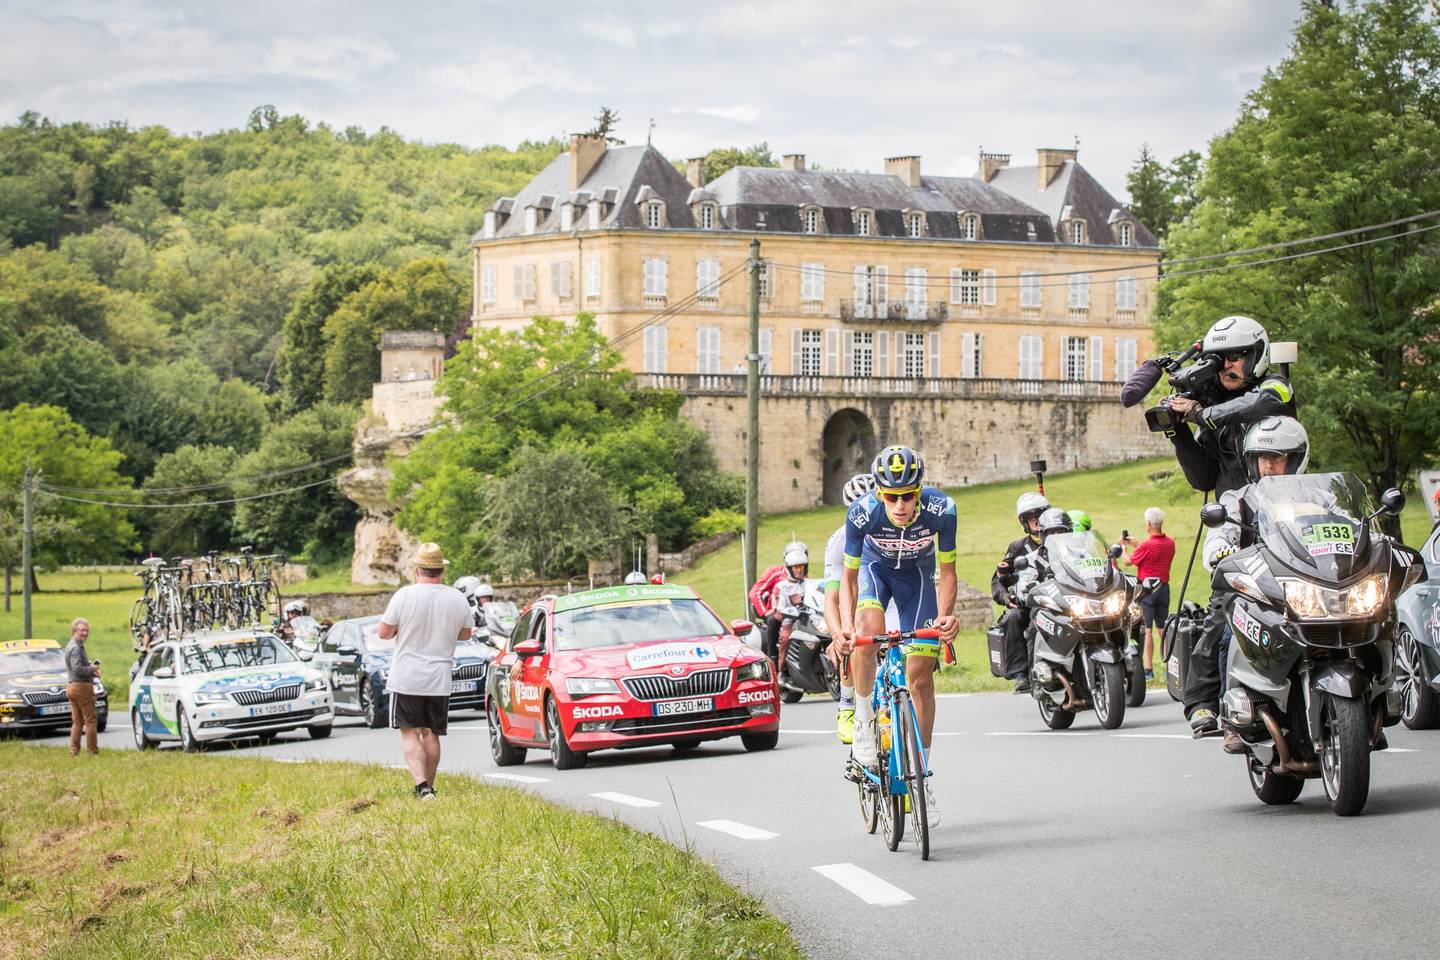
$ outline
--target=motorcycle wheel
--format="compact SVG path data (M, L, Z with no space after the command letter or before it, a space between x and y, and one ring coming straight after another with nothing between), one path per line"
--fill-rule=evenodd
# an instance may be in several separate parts
M1407 728L1414 730L1433 728L1440 725L1440 696L1428 686L1421 647L1409 629L1402 627L1396 640L1396 684L1402 696L1403 705L1402 718Z
M793 690L782 688L782 702L786 704L792 704L800 702L804 696L804 692L800 690Z
M835 669L826 670L826 684L827 690L834 701L838 702L841 698L841 679L839 671Z
M1370 772L1369 718L1364 704L1358 700L1325 694L1321 706L1320 757L1321 777L1332 811L1338 816L1352 816L1361 812L1367 800Z
M1126 696L1123 665L1118 663L1101 663L1094 664L1091 686L1095 710L1103 728L1109 730L1118 729L1123 722L1126 706Z
M1299 797L1304 785L1303 778L1277 773L1264 769L1252 754L1247 759L1247 771L1252 789L1259 800L1268 805L1284 805L1292 803Z
M1144 668L1137 659L1133 670L1127 673L1126 677L1127 697L1127 707L1138 707L1144 704L1147 694L1146 682L1144 676Z
M1075 718L1075 712L1059 708L1047 694L1043 693L1037 700L1042 719L1048 728L1054 730L1060 730L1070 728Z

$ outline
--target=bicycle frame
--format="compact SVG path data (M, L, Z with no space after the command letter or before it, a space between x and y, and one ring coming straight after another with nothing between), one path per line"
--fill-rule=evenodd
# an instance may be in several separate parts
M901 774L902 767L901 752L904 748L901 737L895 735L898 693L908 691L903 645L908 642L897 637L885 640L884 657L878 665L872 695L872 704L878 719L880 706L884 705L891 718L891 733L887 769L879 775L862 766L861 771L867 779L883 792L897 796L905 796L909 791L909 784ZM918 717L912 700L907 697L905 703L911 729L919 731ZM923 776L929 776L928 752L921 741L917 744L925 771Z

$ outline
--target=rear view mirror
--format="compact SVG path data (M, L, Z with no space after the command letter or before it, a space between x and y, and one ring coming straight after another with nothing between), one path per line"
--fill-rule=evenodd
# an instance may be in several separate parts
M731 632L738 637L742 637L750 633L754 626L751 621L744 619L735 619L730 622Z
M174 667L165 666L159 668L155 671L154 676L157 679L172 679L175 675Z
M1011 564L1012 570L1017 571L1027 569L1030 565L1030 558L1028 554L1022 554L1014 559Z
M353 644L342 644L336 649L336 653L341 656L353 656L358 653L358 649Z
M511 648L513 653L519 656L534 656L542 653L542 642L537 638L530 638L516 644Z
M297 656L301 661L308 662L313 660L314 654L311 650L306 649L297 651Z
M1406 496L1400 489L1392 487L1386 490L1381 497L1382 509L1388 514L1394 516L1398 515L1404 510L1406 503Z
M1109 549L1109 555L1111 559L1119 559L1123 553L1123 547L1118 544L1113 544Z
M1200 512L1201 523L1207 528L1214 529L1224 525L1229 519L1226 507L1219 503L1211 503L1203 506Z

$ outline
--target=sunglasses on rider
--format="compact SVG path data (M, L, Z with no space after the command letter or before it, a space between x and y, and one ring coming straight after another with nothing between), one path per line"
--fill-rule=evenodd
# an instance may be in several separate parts
M880 494L884 501L890 504L908 502L916 498L919 490L913 489L901 491L882 491Z
M1227 362L1234 362L1246 359L1249 352L1246 350L1235 350L1233 351L1223 352L1219 354L1223 361Z

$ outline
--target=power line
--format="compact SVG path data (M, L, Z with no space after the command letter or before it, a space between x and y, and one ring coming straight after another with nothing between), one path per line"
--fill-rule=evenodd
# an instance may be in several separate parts
M59 500L84 504L137 509L183 509L224 505L264 499L288 494L336 482L336 477L331 476L320 480L282 490L242 497L220 500L179 503L166 503L120 502L109 500L98 500L65 495L48 490L40 490L44 495Z
M52 492L102 494L113 493L138 493L148 495L154 494L187 493L232 487L236 485L262 481L305 471L350 459L354 453L349 452L309 463L245 477L236 477L227 480L173 487L109 488L94 488L41 484L41 489Z

